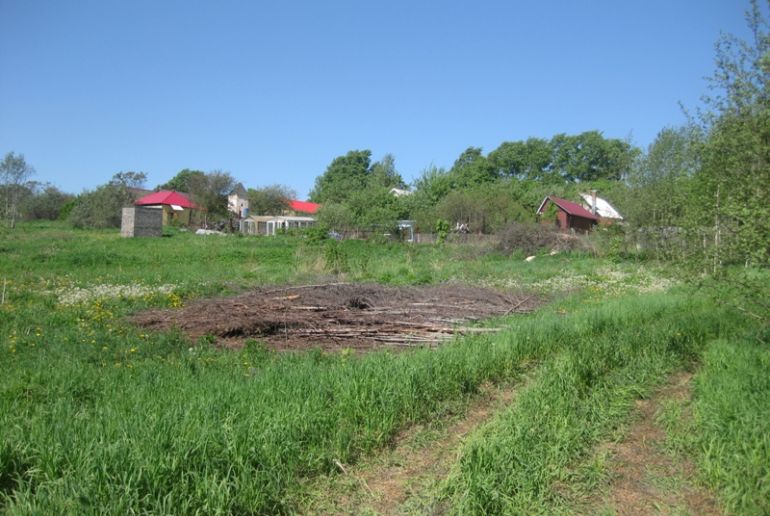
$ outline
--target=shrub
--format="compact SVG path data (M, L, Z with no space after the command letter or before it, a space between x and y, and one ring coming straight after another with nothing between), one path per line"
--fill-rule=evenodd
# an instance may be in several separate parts
M519 251L527 255L531 255L541 251L555 250L559 251L576 250L589 250L589 244L582 237L561 232L552 226L534 223L511 223L500 234L500 239L497 250L507 255Z

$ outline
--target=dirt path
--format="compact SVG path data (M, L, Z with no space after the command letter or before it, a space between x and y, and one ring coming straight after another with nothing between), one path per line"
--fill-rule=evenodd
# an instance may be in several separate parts
M414 427L405 432L396 439L396 445L390 450L364 463L348 467L339 464L342 474L323 479L314 489L315 495L302 512L312 514L442 514L448 512L437 496L440 483L445 479L457 457L457 452L465 437L514 400L521 387L521 382L515 386L499 388L485 387L480 397L472 402L461 416Z
M695 474L694 466L684 457L667 452L664 448L666 432L656 420L664 403L669 400L681 405L687 403L691 396L691 373L681 372L671 377L668 383L648 399L637 401L637 416L621 442L609 444L602 452L608 452L611 458L609 464L611 480L608 492L588 510L579 512L592 513L612 513L620 515L685 514L701 515L708 514L722 514L714 496L706 490L695 485L693 481Z

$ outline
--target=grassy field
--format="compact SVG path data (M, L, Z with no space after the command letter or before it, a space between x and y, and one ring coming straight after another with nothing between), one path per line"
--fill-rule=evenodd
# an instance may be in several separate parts
M242 513L286 513L298 510L307 500L308 479L340 473L338 464L356 464L392 445L398 433L418 423L446 416L486 386L514 382L526 370L535 378L514 402L471 435L437 495L450 513L571 512L578 507L560 486L568 481L573 491L594 491L603 466L590 462L592 451L626 423L635 403L673 372L685 368L696 369L692 403L667 418L672 442L698 465L700 483L714 490L728 512L767 514L770 479L770 399L768 334L742 315L671 279L663 267L643 262L609 260L582 255L543 256L529 263L472 246L414 246L360 242L329 242L312 245L297 237L260 238L204 236L176 232L160 239L122 239L114 232L73 231L57 224L28 225L0 234L0 508L9 514ZM147 308L179 307L197 298L237 293L257 285L358 281L411 285L452 282L544 293L553 301L532 315L501 318L501 333L457 339L437 349L369 353L273 353L256 341L237 351L221 351L204 339L192 343L176 332L151 333L127 324L125 316Z

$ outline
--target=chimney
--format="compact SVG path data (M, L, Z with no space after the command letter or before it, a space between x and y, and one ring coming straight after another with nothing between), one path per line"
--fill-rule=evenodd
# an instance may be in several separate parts
M597 215L597 190L593 189L591 192L592 203L591 204L591 212L593 215Z

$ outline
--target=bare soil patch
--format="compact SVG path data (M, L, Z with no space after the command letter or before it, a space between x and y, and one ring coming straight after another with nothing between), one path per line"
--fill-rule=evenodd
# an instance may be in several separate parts
M706 490L694 485L695 470L693 464L684 457L666 453L663 447L666 436L664 429L656 421L656 415L664 400L687 401L691 395L691 373L681 372L672 377L668 383L651 398L637 401L637 417L622 442L607 445L612 458L610 465L612 480L609 492L603 502L606 507L611 507L618 515L669 514L673 513L698 514L721 514L714 496Z
M154 330L177 328L193 340L206 336L214 337L221 346L238 347L247 339L258 339L279 350L296 350L310 348L334 349L349 348L364 350L382 346L433 346L455 335L496 331L500 328L471 327L472 323L494 316L529 312L543 302L537 296L456 285L397 287L368 284L330 284L261 288L233 297L198 300L180 309L150 310L131 317L135 324Z

